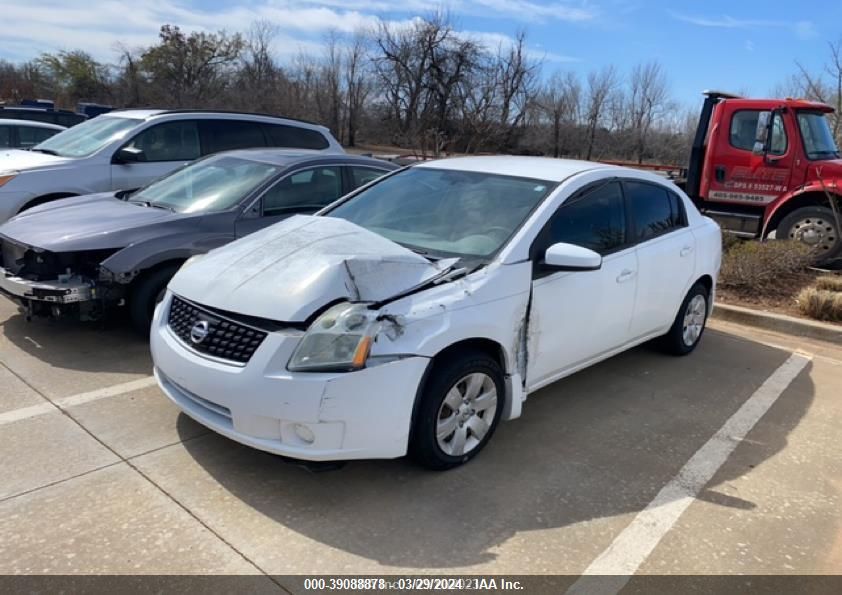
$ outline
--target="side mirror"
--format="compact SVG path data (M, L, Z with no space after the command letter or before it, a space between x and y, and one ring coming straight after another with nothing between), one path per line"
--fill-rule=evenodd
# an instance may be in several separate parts
M550 246L546 251L543 263L545 267L563 271L592 271L600 269L602 264L602 256L596 252L587 248L567 243L557 243Z
M762 155L765 153L767 144L772 112L768 111L763 111L758 114L758 118L755 136L755 142L752 151L754 155Z
M143 150L141 149L129 146L124 146L115 153L112 161L117 164L123 164L141 162L145 161L145 155Z

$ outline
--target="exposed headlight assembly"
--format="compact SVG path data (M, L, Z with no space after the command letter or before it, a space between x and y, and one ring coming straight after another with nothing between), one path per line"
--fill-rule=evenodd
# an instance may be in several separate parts
M331 371L353 371L364 367L369 354L374 337L380 324L376 319L377 313L371 310L364 304L355 304L344 302L331 307L315 320L300 341L287 366L290 371L322 372Z

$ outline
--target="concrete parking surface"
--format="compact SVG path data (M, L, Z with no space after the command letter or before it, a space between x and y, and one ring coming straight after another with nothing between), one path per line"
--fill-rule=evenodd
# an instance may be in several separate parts
M621 568L640 573L838 573L842 568L842 440L842 348L713 322L695 355L674 359L642 346L530 395L522 418L502 425L487 449L469 465L446 473L424 471L403 460L355 462L337 471L312 473L211 433L176 410L151 382L148 346L125 329L26 321L9 301L0 298L0 526L0 573L239 573L276 575L310 573L461 573L576 574ZM701 478L698 491L686 487ZM681 497L671 498L671 485Z

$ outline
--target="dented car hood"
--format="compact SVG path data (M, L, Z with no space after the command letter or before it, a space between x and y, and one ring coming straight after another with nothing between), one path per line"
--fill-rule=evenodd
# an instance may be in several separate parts
M361 301L381 301L424 283L446 270L454 261L435 263L379 235L339 218L298 215L209 253L179 271L169 284L169 289L178 295L200 304L232 312L285 322L302 322L324 306L340 300Z

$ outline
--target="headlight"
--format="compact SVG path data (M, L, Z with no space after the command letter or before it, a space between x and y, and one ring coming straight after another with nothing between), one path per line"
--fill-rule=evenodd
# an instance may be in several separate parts
M333 306L321 315L309 328L299 343L288 364L289 371L350 371L359 369L364 367L379 324L376 320L376 312L369 310L365 304L354 304L346 302Z
M6 171L4 172L0 172L0 187L1 187L16 177L20 173L16 171Z

